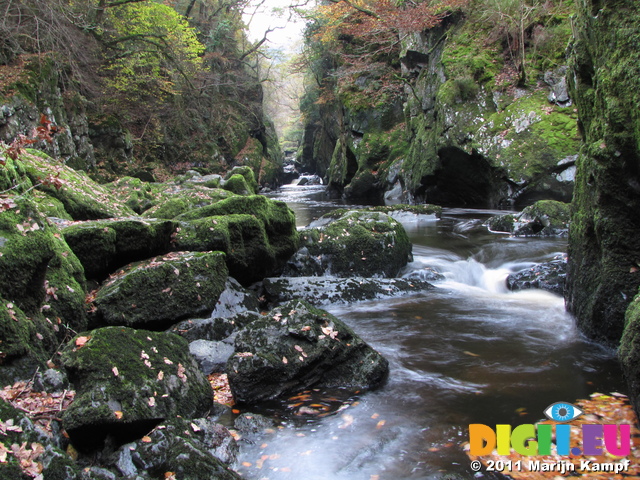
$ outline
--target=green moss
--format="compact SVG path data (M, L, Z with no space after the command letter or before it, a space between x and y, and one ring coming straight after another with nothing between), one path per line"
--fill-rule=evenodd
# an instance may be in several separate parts
M107 325L142 326L155 330L160 330L183 319L209 313L214 309L220 293L224 290L228 273L223 252L176 252L131 265L113 277L98 291L95 302L99 319Z
M239 195L246 195L250 194L252 190L250 188L245 179L242 175L238 174L234 174L226 181L223 188L232 192Z
M178 223L166 220L159 220L128 219L124 220L103 220L89 221L68 226L63 229L64 237L80 260L88 278L100 280L120 267L132 262L140 261L172 250L171 241Z
M446 77L453 81L477 82L483 84L492 82L501 69L503 62L498 44L487 45L488 30L489 26L478 22L469 21L464 23L457 31L450 35L443 51L441 60L444 67Z
M263 223L267 237L276 257L281 261L285 261L297 250L298 238L294 214L284 202L270 200L263 196L257 195L250 196L235 196L216 203L192 210L180 216L176 220L190 220L215 216L235 214L248 214L254 216Z
M38 189L47 194L57 199L63 204L66 211L73 219L78 220L124 216L133 216L134 212L115 198L102 186L96 183L82 172L77 172L49 157L44 153L34 150L30 150L27 154L21 156L27 175L34 184L38 184Z
M326 262L326 268L330 274L341 276L360 276L369 277L373 276L394 277L411 257L411 244L405 231L401 224L384 213L379 212L351 211L324 227L305 231L303 243L307 248L310 256L320 258L322 262Z
M78 449L96 446L107 434L134 435L143 435L164 418L170 418L179 415L192 418L205 414L212 405L212 397L210 385L198 369L189 353L187 341L175 334L132 329L121 327L105 327L83 334L70 341L62 352L61 360L77 390L76 400L63 415L63 424ZM121 412L121 416L116 416L115 411Z
M248 284L260 280L274 271L278 265L278 261L266 233L264 224L254 216L247 214L230 214L223 216L216 216L183 222L175 238L175 248L179 250L200 251L210 251L215 250L224 252L226 263L229 269L229 274L243 284Z

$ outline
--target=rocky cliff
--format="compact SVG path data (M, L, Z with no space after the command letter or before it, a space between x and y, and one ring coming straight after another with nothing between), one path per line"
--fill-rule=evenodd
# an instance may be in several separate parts
M322 176L339 192L348 197L384 197L392 201L424 202L453 205L498 206L525 206L539 199L571 200L575 161L580 139L577 127L577 113L566 90L566 60L564 53L570 34L568 19L571 7L556 1L555 9L539 13L528 29L525 38L529 67L527 80L519 83L517 69L507 47L508 40L499 38L495 25L481 12L468 9L450 14L436 27L423 31L403 34L396 58L387 62L402 84L402 95L369 99L367 92L376 81L370 74L364 74L348 89L336 89L336 103L316 102L309 111L302 151L302 162ZM325 67L326 76L335 75L336 67Z

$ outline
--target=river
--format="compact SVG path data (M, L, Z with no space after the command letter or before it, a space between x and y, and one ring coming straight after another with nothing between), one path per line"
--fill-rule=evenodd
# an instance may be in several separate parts
M541 291L508 292L504 281L507 274L562 255L566 250L566 239L515 238L488 232L480 223L490 216L501 212L467 209L444 209L442 219L405 226L413 244L414 261L407 266L406 273L429 265L445 275L445 280L436 283L437 288L417 295L324 308L344 321L391 362L388 384L375 392L312 392L298 399L273 403L251 411L273 417L278 426L255 441L242 444L238 470L246 479L297 480L328 480L441 479L453 474L466 479L483 477L472 472L462 448L468 437L467 429L470 422L490 425L532 423L544 417L543 410L556 401L572 402L595 392L626 391L613 352L585 340L577 331L571 316L565 312L563 298ZM270 197L286 201L295 212L300 227L333 208L344 206L340 200L327 200L321 187L286 187ZM322 417L302 414L299 403L325 404L332 413Z

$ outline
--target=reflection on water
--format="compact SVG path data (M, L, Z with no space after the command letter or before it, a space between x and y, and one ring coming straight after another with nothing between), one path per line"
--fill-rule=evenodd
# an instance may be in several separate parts
M283 426L254 444L242 446L239 471L248 479L437 479L448 473L458 473L464 478L474 478L462 449L468 423L531 423L543 417L543 408L559 400L572 402L595 391L625 390L612 352L585 341L577 331L571 317L565 312L563 298L541 291L508 292L503 284L507 274L563 254L565 239L514 239L504 235L488 233L480 223L495 211L445 210L442 220L406 227L414 245L414 261L405 268L405 275L429 267L445 276L436 284L438 288L418 295L333 307L328 310L346 322L390 361L391 371L387 385L375 393L331 392L332 398L343 396L344 406L327 416L299 415L287 410L287 402L266 406L260 411L277 417ZM301 193L296 201L306 220L332 208L330 201L314 199L307 203ZM294 195L286 191L285 200ZM329 393L315 392L320 397Z

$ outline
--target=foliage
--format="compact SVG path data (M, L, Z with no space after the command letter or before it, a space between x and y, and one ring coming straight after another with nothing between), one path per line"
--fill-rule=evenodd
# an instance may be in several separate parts
M200 56L205 48L197 39L195 30L174 10L165 5L150 2L125 4L111 9L105 21L103 41L108 48L105 70L108 74L106 85L118 92L125 94L129 100L147 96L150 93L158 95L176 93L175 84L180 81L179 77L189 83L200 63Z

